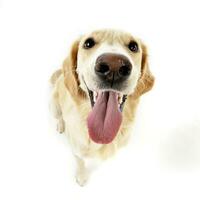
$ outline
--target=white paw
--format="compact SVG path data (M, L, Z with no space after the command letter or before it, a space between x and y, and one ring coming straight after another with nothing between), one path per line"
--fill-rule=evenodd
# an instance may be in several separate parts
M63 119L61 122L60 120L57 124L57 130L59 133L63 133L65 130L65 125Z
M85 186L88 180L88 174L85 172L81 172L83 173L78 172L76 175L76 182L81 186Z

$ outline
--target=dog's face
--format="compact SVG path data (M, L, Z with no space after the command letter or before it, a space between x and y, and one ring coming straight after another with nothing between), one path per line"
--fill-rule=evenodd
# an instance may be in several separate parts
M84 98L86 93L89 98L92 106L92 110L88 117L88 128L90 136L96 143L108 143L112 141L118 132L122 119L122 115L121 113L127 97L132 96L132 98L137 98L142 94L150 90L153 84L154 80L149 70L147 62L147 55L146 48L140 40L127 33L110 30L104 30L100 31L96 31L82 37L74 43L70 55L64 64L65 84L72 96L77 99L77 97Z
M121 32L107 31L98 31L85 36L81 40L79 45L77 65L77 71L79 75L80 80L82 89L84 90L86 84L89 89L94 92L98 92L100 90L104 91L109 90L117 91L121 95L125 95L133 93L136 86L138 80L141 74L142 48L139 40L126 33Z

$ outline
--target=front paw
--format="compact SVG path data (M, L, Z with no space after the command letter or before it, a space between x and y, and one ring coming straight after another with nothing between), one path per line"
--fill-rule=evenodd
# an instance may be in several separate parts
M63 133L65 130L65 125L63 120L59 120L61 121L58 121L57 126L57 130L59 133Z
M82 187L85 186L88 180L88 174L85 170L84 172L77 172L75 179L76 177L76 181L79 185L80 186Z

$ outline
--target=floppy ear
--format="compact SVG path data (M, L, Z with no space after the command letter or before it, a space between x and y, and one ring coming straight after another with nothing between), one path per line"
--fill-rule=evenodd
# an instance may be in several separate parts
M133 94L133 97L136 99L140 97L143 94L147 92L152 89L152 88L154 84L154 76L151 74L148 63L148 57L146 45L142 44L142 53L141 70L141 75L138 81L137 85Z
M85 95L84 91L79 87L79 82L78 75L76 71L77 67L77 59L79 44L79 40L78 40L74 42L71 48L69 56L66 58L63 64L64 81L65 85L69 92L72 96L73 98L78 99L77 96L84 97Z

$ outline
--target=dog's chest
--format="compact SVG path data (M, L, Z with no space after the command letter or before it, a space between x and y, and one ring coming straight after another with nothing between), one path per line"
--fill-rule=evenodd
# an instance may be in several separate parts
M90 110L90 105L86 103L82 106L78 107L76 106L71 98L68 98L66 102L63 106L63 116L65 123L65 132L72 147L74 153L80 155L88 155L97 151L102 147L102 145L96 144L91 141L89 137L87 126L87 115L89 108Z
M70 107L70 103L68 100L68 102L64 107L65 112L63 114L64 119L65 123L65 132L72 147L73 153L79 156L94 157L106 158L114 154L118 148L122 146L128 142L129 136L128 130L123 128L123 125L113 142L109 144L105 145L99 144L92 142L90 138L89 137L87 126L87 121L88 109L91 109L89 105L85 105L80 109L79 109L75 106L73 106L73 101Z
M127 143L130 134L129 133L130 127L133 117L133 115L126 112L126 109L124 110L126 113L124 119L123 117L123 122L121 127L116 137L112 143L105 145L99 144L92 142L89 137L87 125L87 117L91 109L90 102L86 100L77 105L74 101L70 94L66 92L61 99L61 103L63 118L65 122L65 132L71 145L74 154L81 156L95 156L103 158L106 158L112 155L120 147ZM130 120L126 117L129 116Z

